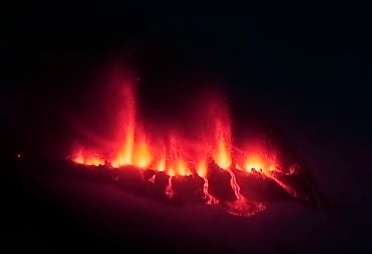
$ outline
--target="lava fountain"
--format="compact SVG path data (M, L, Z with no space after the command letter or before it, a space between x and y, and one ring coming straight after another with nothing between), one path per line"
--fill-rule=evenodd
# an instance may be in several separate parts
M205 96L197 106L199 112L193 112L195 119L192 129L184 130L173 127L163 128L158 128L156 134L147 130L146 125L141 119L137 106L135 85L133 81L124 77L119 83L118 97L121 104L117 114L118 123L113 130L118 132L117 139L110 143L116 144L111 147L102 149L86 149L81 147L73 151L69 158L73 163L93 167L103 166L108 171L118 174L132 168L136 169L144 180L148 171L152 172L145 183L154 185L161 180L160 176L165 177L164 188L160 188L167 199L172 200L176 199L177 195L181 195L182 189L185 183L201 183L199 187L192 190L192 195L200 191L202 201L209 205L221 205L231 214L242 216L249 216L265 209L264 202L253 199L242 193L242 187L236 174L244 176L254 175L257 179L262 178L273 181L277 186L285 191L291 196L296 196L295 191L272 172L282 171L275 157L267 154L262 155L261 148L256 151L246 151L233 145L231 120L227 103L221 95L214 91ZM211 191L211 178L213 174L224 175L233 194L233 198L224 198ZM156 126L156 122L151 124Z

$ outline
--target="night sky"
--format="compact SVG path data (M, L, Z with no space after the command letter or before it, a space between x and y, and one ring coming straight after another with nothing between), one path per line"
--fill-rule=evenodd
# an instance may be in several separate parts
M173 78L219 76L225 82L236 102L243 105L249 101L256 107L266 107L268 111L283 114L293 114L297 117L331 119L337 121L353 121L353 125L360 125L368 116L368 84L371 80L369 60L370 48L368 13L359 5L348 3L331 4L311 2L298 4L293 2L277 3L270 2L242 5L227 3L216 4L212 3L146 4L137 1L113 4L96 1L70 4L58 1L50 3L9 4L9 8L4 8L3 37L1 50L3 91L2 97L11 98L51 96L70 93L72 89L83 89L85 81L93 76L96 71L116 57L134 62L141 78L147 78L148 83L162 83Z
M151 3L144 1L129 1L111 4L106 1L75 1L70 4L65 1L31 1L27 5L5 0L0 7L1 22L0 61L0 118L2 131L12 145L43 153L57 147L69 146L66 142L70 134L65 116L72 112L80 113L89 107L85 93L98 95L102 85L99 81L113 62L120 62L132 67L140 79L141 89L140 95L150 111L157 107L168 111L184 93L197 91L199 85L205 82L215 83L223 86L229 99L236 122L265 123L296 143L297 138L305 137L314 141L320 147L330 147L332 158L343 158L342 165L355 165L358 169L347 168L343 177L355 172L355 178L368 182L370 163L361 162L372 152L370 134L372 118L370 101L371 65L371 52L370 19L368 9L351 1L256 1L252 3L214 2L175 1ZM350 154L347 149L336 150L348 146L354 151ZM367 200L369 196L363 194L359 198Z
M76 93L86 91L88 84L97 72L117 57L133 63L145 85L167 90L172 94L172 87L181 86L179 80L187 78L206 79L210 76L217 77L226 83L235 108L253 108L257 115L279 115L302 120L314 119L321 122L337 123L337 127L347 125L355 131L368 130L365 120L370 119L368 85L371 80L369 59L370 55L370 39L368 33L369 22L367 14L362 7L347 3L330 4L313 2L301 3L288 2L281 4L270 2L251 4L214 3L146 4L139 2L110 4L97 1L68 4L59 1L51 3L47 2L20 5L13 3L4 8L3 37L1 50L2 66L2 100L4 104L1 111L8 118L9 112L26 112L27 117L39 117L45 108L56 109L49 104L58 101L72 103L79 100Z

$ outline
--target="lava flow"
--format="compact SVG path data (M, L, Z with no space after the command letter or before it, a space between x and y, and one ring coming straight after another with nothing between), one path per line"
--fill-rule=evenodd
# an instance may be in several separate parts
M117 139L113 143L118 144L108 148L88 150L80 148L75 150L69 158L75 163L90 166L104 166L117 172L124 171L129 167L135 168L143 174L147 170L151 170L156 173L148 178L147 182L154 185L158 178L156 174L162 173L168 176L164 190L164 194L171 200L177 197L176 184L181 185L183 181L199 179L203 180L201 191L204 202L210 205L220 204L232 214L243 216L249 216L265 209L265 205L260 202L252 200L241 193L242 189L235 173L250 174L254 171L261 171L263 176L275 180L284 190L291 191L290 187L283 183L271 173L277 162L257 153L249 153L232 145L231 121L227 105L218 94L212 93L202 100L202 105L198 105L199 112L195 112L196 123L193 128L186 131L175 127L159 128L155 134L147 130L145 124L141 121L136 101L135 84L125 79L120 86L120 100L122 104L117 115L118 122L113 131L117 130ZM226 200L211 192L211 164L216 165L218 173L228 173L228 181L233 192L234 198Z

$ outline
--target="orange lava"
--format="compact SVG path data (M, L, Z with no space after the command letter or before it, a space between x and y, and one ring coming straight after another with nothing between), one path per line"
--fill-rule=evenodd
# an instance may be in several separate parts
M87 152L82 149L79 149L71 158L72 161L78 164L82 164L90 166L96 166L105 165L105 162L103 158L99 155L93 153Z
M190 133L185 133L171 128L160 130L162 139L147 132L138 115L135 92L135 87L130 80L125 79L121 83L119 97L122 104L118 116L118 122L119 126L116 127L118 134L117 147L112 147L109 155L100 151L95 151L99 154L105 154L105 156L97 156L96 153L88 153L79 149L73 154L72 159L75 163L89 165L103 165L107 160L107 164L114 168L120 168L126 166L134 166L141 169L153 169L157 171L163 171L169 175L178 175L183 176L195 174L206 175L207 171L206 161L213 159L220 168L225 169L230 168L233 159L231 153L231 139L230 122L227 105L221 102L216 94L205 100L205 105L200 105L201 109L205 108L204 117L205 126L194 126L202 138L200 140L190 139Z
M202 159L202 160L199 161L196 168L196 172L198 176L202 177L204 181L203 188L203 192L206 199L206 203L210 205L217 204L219 201L209 193L209 183L207 177L207 169L208 171L207 165L207 161Z
M130 80L122 80L119 97L122 104L118 116L118 126L115 126L118 133L116 142L117 146L103 151L88 152L82 149L76 150L70 158L74 163L94 166L105 165L121 170L125 166L133 166L139 169L150 169L160 172L165 172L169 177L165 193L170 199L175 195L172 186L172 179L177 176L198 175L204 179L203 192L208 204L215 204L219 201L208 192L208 162L212 160L222 169L227 171L230 175L230 183L237 200L231 203L231 213L248 216L253 213L249 208L253 204L240 193L240 188L232 168L232 164L238 170L250 173L252 169L262 170L266 176L274 178L270 172L270 163L259 153L250 153L240 152L240 156L233 152L231 125L228 107L221 99L219 95L214 94L203 101L203 105L197 105L201 112L200 126L196 126L187 133L170 127L159 130L160 135L147 131L138 113L134 85ZM258 210L264 209L264 205L260 204ZM192 131L199 135L189 135ZM148 181L154 181L154 177ZM282 186L287 189L290 187Z
M261 170L265 171L267 168L266 164L262 157L258 155L254 154L250 155L249 155L245 158L244 165L244 170L248 172L251 172L253 169L257 171Z

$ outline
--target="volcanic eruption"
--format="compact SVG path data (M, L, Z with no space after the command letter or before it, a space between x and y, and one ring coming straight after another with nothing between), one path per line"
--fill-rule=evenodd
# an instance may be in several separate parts
M242 142L248 144L244 147L238 147L233 141L238 139L232 132L232 120L226 98L215 89L206 92L190 103L192 121L185 120L181 125L159 123L155 122L147 123L141 116L136 95L136 82L130 78L118 75L114 79L115 94L118 107L114 109L116 115L114 127L107 124L107 129L115 133L115 140L109 141L106 145L91 147L84 144L74 148L68 158L77 168L94 175L104 175L110 181L127 190L161 200L175 204L200 203L211 205L220 205L230 214L242 216L250 216L266 209L270 201L284 199L296 200L308 204L314 201L312 193L308 188L302 188L304 184L302 172L295 163L283 157L277 147L266 145L262 140Z

